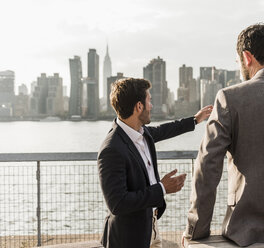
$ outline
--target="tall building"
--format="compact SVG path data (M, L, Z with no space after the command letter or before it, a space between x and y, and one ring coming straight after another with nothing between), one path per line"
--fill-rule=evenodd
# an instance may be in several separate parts
M15 74L13 71L7 70L5 71L1 71L0 74L0 117L12 117L13 115L13 107L15 100L14 83L15 85Z
M107 78L111 77L112 75L112 68L111 59L110 59L108 46L107 44L106 54L104 59L103 70L103 97L106 101L107 97L107 91L108 93L107 89L108 85L107 87Z
M226 87L240 83L241 83L240 75L240 71L238 70L234 70L236 71L226 71L226 81L225 85Z
M97 97L97 91L98 87L97 86L97 82L89 78L87 78L86 83L87 92L86 97L87 95L86 99L87 103L85 107L84 105L84 109L86 106L86 114L83 114L89 118L94 119L96 119L98 115L98 113L99 103Z
M190 83L193 79L193 68L191 67L186 67L185 63L184 65L183 63L182 67L179 68L179 86L185 88L189 88L189 85Z
M88 56L88 74L87 74L90 79L92 79L98 83L99 81L99 56L96 52L96 49L89 49Z
M37 85L34 90L33 95L30 102L31 115L40 115L44 116L48 115L53 116L58 116L62 115L64 111L63 108L63 93L62 78L60 78L58 73L54 73L54 75L52 76L47 77L45 73L42 73L40 77L37 78Z
M207 105L214 104L215 97L217 93L222 87L222 85L215 80L210 80L202 79L200 80L201 94L201 107L203 107Z
M79 56L74 56L74 58L73 59L69 59L70 68L71 82L70 96L69 107L69 114L70 116L77 115L81 116L82 98L83 91L82 74L82 65L81 60Z
M199 89L196 81L193 77L193 68L191 67L186 67L186 65L184 63L183 66L179 68L179 81L178 96L178 100L182 101L191 102L195 102L199 100L199 94L197 93Z
M28 88L25 84L21 84L23 85L18 86L18 94L21 95L28 95Z
M62 116L64 113L63 91L63 81L61 77L60 77L58 73L54 73L54 75L49 77L48 78L48 93L46 101L47 108L46 106L47 111L47 115L52 116Z
M149 64L145 67L143 69L143 77L148 80L152 83L152 87L150 91L152 98L153 107L152 111L152 115L158 117L162 117L166 115L167 113L167 103L168 91L166 79L166 62L162 60L159 56L157 59L152 59Z
M29 98L30 100L28 93L28 89L26 85L24 84L20 84L22 85L18 86L18 95L15 96L14 107L13 115L16 117L18 117L22 118L29 115Z
M30 86L30 96L32 97L35 90L36 85L37 87L37 82L35 81L33 81Z
M214 79L214 74L215 68L213 67L200 67L200 79L203 80L201 79L210 80L214 80L215 78Z
M224 73L223 70L217 70L214 66L212 67L200 67L200 101L201 107L211 104L215 103L214 102L215 97L219 89L223 88L224 77Z
M67 93L67 86L63 86L63 97L68 96Z
M87 110L87 116L90 118L97 118L99 113L99 62L99 55L97 54L95 49L89 49L88 56L88 68L87 87L87 105L88 103Z
M8 106L12 106L12 105L14 101L15 92L14 91L15 77L15 73L12 71L9 70L5 71L1 71L0 74L0 106L3 105Z
M108 114L114 114L114 111L111 105L110 100L111 85L117 80L124 78L127 78L122 74L124 73L117 73L117 75L116 76L112 76L107 78L107 110Z
M214 67L200 67L200 85L201 103L201 107L205 106L209 104L213 104L214 102L215 97L219 89L236 84L241 82L240 79L240 75L239 71L230 71L223 69L217 69L213 66Z
M48 88L47 77L45 73L42 73L40 77L37 78L37 83L34 89L33 95L31 99L30 106L32 116L33 115L46 115L46 100L48 93Z

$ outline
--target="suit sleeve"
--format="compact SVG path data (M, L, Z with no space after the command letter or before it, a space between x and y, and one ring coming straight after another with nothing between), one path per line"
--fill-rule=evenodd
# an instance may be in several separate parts
M197 239L206 237L210 235L210 228L216 196L216 189L222 176L223 164L224 158L229 145L231 144L231 119L225 94L221 89L217 95L212 113L207 123L205 136L201 144L195 164L194 173L192 182L191 205L188 215L188 221L186 231L185 230L186 236L192 239Z
M147 187L143 190L133 191L132 192L127 190L126 162L122 155L117 151L112 148L108 147L103 149L98 158L99 178L105 200L108 207L112 214L116 215L125 214L145 209L151 207L160 207L164 204L162 187L158 184L155 184Z
M171 138L184 133L191 131L193 131L195 127L193 117L188 117L190 118L186 118L179 120L175 120L175 121L159 125L160 126L154 127L147 127L147 128L151 135L155 143L156 142L161 141L166 139Z

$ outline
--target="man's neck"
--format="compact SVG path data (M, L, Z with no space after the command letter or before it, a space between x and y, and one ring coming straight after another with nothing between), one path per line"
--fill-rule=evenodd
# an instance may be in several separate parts
M123 119L119 117L120 120L133 129L137 131L139 131L142 126L141 122L133 116L130 117L126 119Z
M264 65L257 64L256 66L252 67L253 68L249 71L250 75L250 78L254 77L256 73L260 70L264 68Z

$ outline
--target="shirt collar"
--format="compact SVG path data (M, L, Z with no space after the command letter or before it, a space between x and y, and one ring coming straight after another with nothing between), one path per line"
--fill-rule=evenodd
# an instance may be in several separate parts
M259 70L258 70L254 76L254 77L259 75L260 74L264 72L264 68L263 68Z
M130 127L119 119L118 117L116 122L123 130L129 137L132 141L134 143L136 143L138 140L143 138L144 130L142 126L139 131L137 131Z

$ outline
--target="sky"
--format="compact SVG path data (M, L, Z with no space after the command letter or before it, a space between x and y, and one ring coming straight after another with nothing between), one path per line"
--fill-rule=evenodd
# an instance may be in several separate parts
M154 58L160 57L166 62L168 87L175 93L178 86L178 70L183 63L194 68L194 78L199 77L199 66L217 66L215 68L233 70L238 69L236 62L236 42L238 34L249 25L259 22L263 22L264 0L141 0L0 0L1 13L0 18L0 71L11 70L15 72L15 78L16 87L24 83L29 87L32 82L37 80L41 73L45 73L50 76L58 72L63 79L63 84L68 86L68 94L70 85L69 59L76 55L81 57L83 68L83 76L87 76L87 54L90 48L95 48L100 57L100 84L102 84L102 66L108 42L112 66L113 76L118 72L123 72L125 76L138 77L143 77L143 68ZM102 86L99 91L102 93Z

